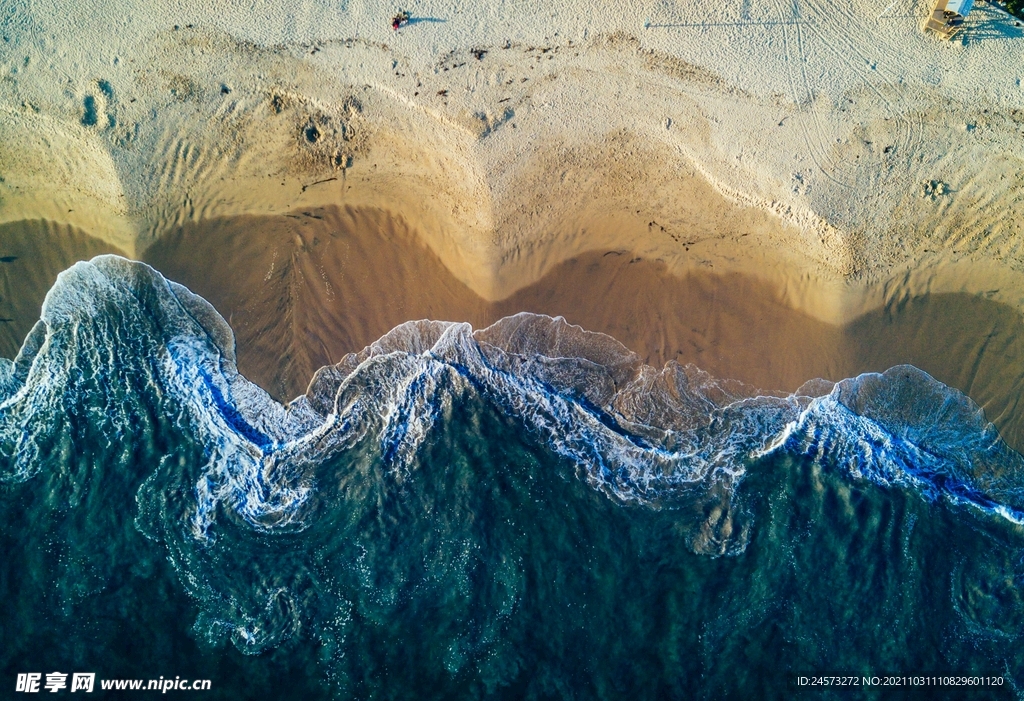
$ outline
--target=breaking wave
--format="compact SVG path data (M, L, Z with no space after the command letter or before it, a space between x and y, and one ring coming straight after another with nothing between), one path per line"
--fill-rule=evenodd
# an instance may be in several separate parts
M470 417L469 406L481 406L513 423L528 443L559 455L573 478L615 503L678 513L679 531L697 554L722 555L742 553L754 525L736 489L761 458L776 453L796 454L855 480L914 490L929 500L945 500L1024 524L1023 458L1006 446L970 398L908 365L835 383L814 379L793 393L767 392L672 361L660 369L649 366L614 339L546 316L521 313L476 331L464 323L417 321L401 324L372 345L316 372L306 393L284 406L237 373L232 330L207 302L143 264L105 255L65 271L46 298L42 314L15 361L0 360L0 481L59 480L71 495L90 478L81 447L89 443L125 470L139 470L135 527L151 540L163 543L188 592L203 604L198 628L213 639L227 635L243 650L254 653L278 644L300 628L302 604L286 572L254 578L241 594L223 557L238 557L237 568L247 568L244 553L214 556L214 543L247 532L263 537L294 538L339 515L329 511L344 502L357 520L356 498L384 503L416 483L421 453L448 424ZM488 606L499 618L512 610L519 586L513 567L500 563L489 572ZM450 662L457 670L462 656L495 636L485 625ZM333 617L318 630L343 627L353 603L340 597ZM389 584L373 581L368 606L387 607ZM188 450L168 438L167 425L190 440ZM141 442L152 458L138 459Z

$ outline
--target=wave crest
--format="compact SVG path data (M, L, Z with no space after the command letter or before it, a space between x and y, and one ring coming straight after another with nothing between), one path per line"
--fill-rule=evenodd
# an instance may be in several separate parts
M72 454L76 446L94 443L115 454L145 440L160 461L139 477L137 528L153 541L163 542L189 593L204 604L198 628L211 640L227 634L244 651L257 652L278 644L299 629L301 604L283 563L281 573L242 580L212 549L219 538L288 538L331 516L326 500L341 464L386 496L419 479L421 452L474 401L521 427L525 441L562 456L582 482L615 502L643 508L674 510L686 541L695 552L718 556L743 552L752 524L736 488L761 457L780 451L808 458L854 479L913 489L930 499L944 498L1023 523L1022 462L968 397L908 365L837 382L813 380L794 393L767 392L672 361L660 369L648 366L615 339L545 316L521 312L478 331L463 323L415 321L402 324L366 348L316 372L305 395L283 406L236 371L232 330L208 303L145 265L106 255L62 272L16 361L0 361L0 481L17 484L37 477L44 468L71 486L86 480ZM195 454L160 447L165 424L191 439ZM500 575L511 584L494 595L502 612L514 607L518 578L514 568ZM238 572L254 565L230 548ZM351 603L336 601L339 622Z

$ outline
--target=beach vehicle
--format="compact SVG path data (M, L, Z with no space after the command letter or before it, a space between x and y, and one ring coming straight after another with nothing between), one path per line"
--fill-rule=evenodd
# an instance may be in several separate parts
M925 26L925 30L932 30L943 39L949 40L962 30L965 18L972 8L974 0L937 0L932 12Z

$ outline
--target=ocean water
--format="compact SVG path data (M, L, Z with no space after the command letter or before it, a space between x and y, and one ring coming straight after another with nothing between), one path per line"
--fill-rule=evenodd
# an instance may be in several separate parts
M284 407L236 372L231 330L208 303L143 264L105 255L62 272L16 361L0 361L0 678L12 697L18 673L95 672L98 679L210 679L204 699L409 698L1018 698L1024 688L1024 459L1006 446L971 399L907 365L834 383L813 379L793 394L765 392L686 366L647 367L617 341L541 315L519 314L477 331L465 324L423 321L403 324L366 349L316 373L308 393ZM823 675L985 677L990 686L813 688L798 681Z

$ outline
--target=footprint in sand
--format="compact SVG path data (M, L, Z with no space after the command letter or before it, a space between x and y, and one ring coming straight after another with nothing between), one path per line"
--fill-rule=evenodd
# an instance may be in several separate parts
M114 98L112 86L107 80L99 79L93 83L90 90L84 97L82 103L83 111L81 122L85 127L110 128L115 127L116 119L112 113Z

